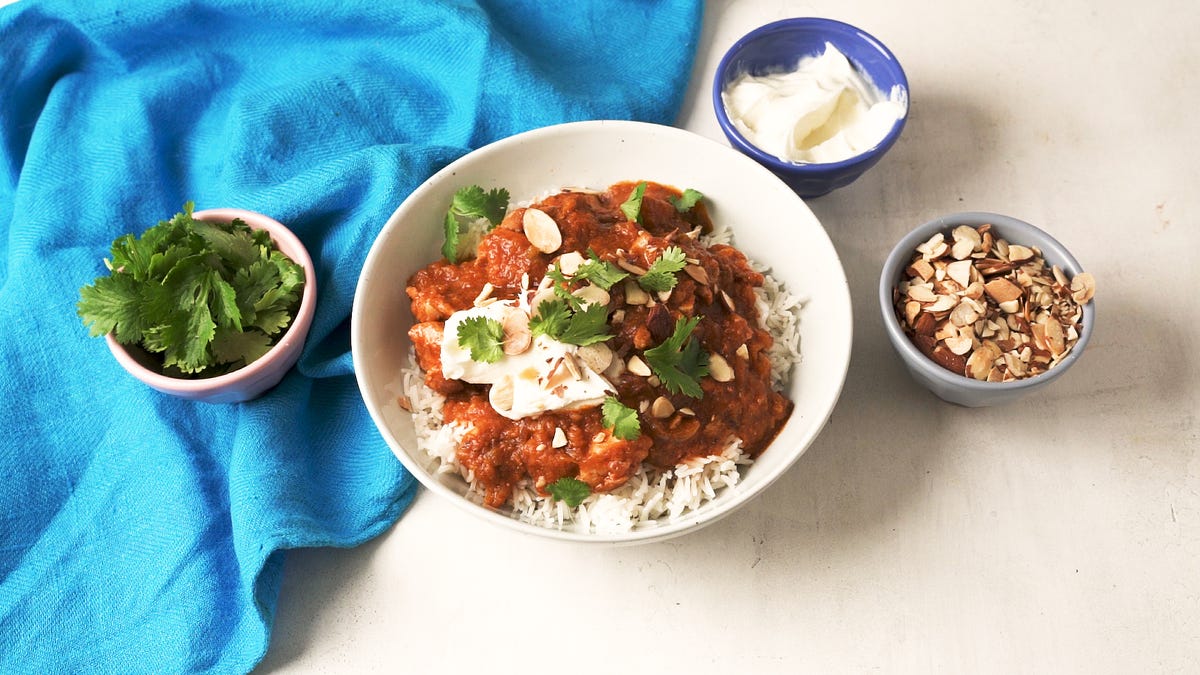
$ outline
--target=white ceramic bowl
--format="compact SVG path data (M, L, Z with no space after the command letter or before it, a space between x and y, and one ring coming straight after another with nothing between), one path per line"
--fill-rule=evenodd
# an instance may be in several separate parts
M822 429L840 394L848 367L852 338L851 305L843 268L827 234L804 202L767 169L728 147L680 129L635 122L601 121L564 124L522 133L472 152L438 172L411 194L392 215L369 251L355 294L351 330L353 360L362 396L378 429L397 457L429 490L484 519L521 532L569 540L600 542L634 542L656 540L692 531L737 509L774 482L800 457ZM549 529L515 520L506 511L488 509L465 498L468 487L456 474L434 475L435 462L417 447L411 416L399 406L400 374L411 346L406 334L413 322L405 289L409 276L440 257L443 218L454 192L462 186L505 187L515 202L528 201L568 186L603 188L626 180L648 180L704 193L713 222L732 227L734 244L754 260L768 265L789 291L807 299L800 318L802 362L794 369L786 394L795 404L794 412L772 445L744 472L740 483L692 513L625 533L585 533Z

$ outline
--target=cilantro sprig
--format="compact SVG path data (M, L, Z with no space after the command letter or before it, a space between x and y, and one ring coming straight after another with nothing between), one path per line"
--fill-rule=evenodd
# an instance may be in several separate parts
M608 331L607 321L608 315L606 306L583 303L564 290L558 297L543 300L529 322L529 327L533 336L544 335L561 342L582 346L606 341L614 337Z
M708 355L700 349L699 341L691 339L691 334L702 317L697 316L690 319L678 318L671 336L661 344L644 352L645 361L669 391L676 394L681 393L693 398L702 398L703 392L699 384L699 379L708 374Z
M495 319L484 316L473 316L465 319L458 325L456 334L459 346L470 350L470 356L472 360L485 363L494 363L503 358L504 329L502 324Z
M613 264L603 260L590 248L587 259L580 265L572 279L578 281L586 280L606 290L610 290L612 286L629 276L629 274Z
M510 195L506 189L498 188L485 192L480 186L473 185L461 188L454 195L443 222L445 238L441 252L449 262L455 263L466 254L461 236L469 231L472 224L484 218L490 226L489 230L501 222L507 210Z
M641 223L641 209L644 196L647 187L647 183L643 181L638 183L625 202L621 204L620 209L629 221Z
M679 213L684 213L692 209L703 197L702 193L694 189L688 188L678 197L671 196L669 200Z
M211 376L247 365L266 353L293 319L304 284L304 270L277 250L266 231L253 230L238 218L227 224L194 220L194 203L186 202L181 213L146 230L139 236L128 234L115 239L111 247L111 258L104 261L110 273L81 288L77 312L93 337L110 333L123 345L138 344L147 351L160 356L165 374Z
M677 246L671 246L664 250L658 259L653 262L645 274L637 278L638 284L645 290L654 292L671 290L678 283L674 273L682 271L687 264L684 252Z
M547 485L547 490L553 498L565 502L571 509L580 505L591 493L591 488L587 483L571 477L562 477Z
M641 436L640 422L637 415L637 411L624 405L616 398L612 396L607 396L601 406L602 422L606 428L611 429L615 437L622 440L635 440Z

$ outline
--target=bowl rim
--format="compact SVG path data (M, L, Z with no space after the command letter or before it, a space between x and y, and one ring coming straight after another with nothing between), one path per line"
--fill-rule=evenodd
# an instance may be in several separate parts
M316 297L316 280L311 258L305 246L295 233L278 221L264 214L237 208L215 208L196 211L192 215L193 219L211 222L230 222L236 218L245 221L249 227L267 231L280 250L285 246L294 253L285 255L304 268L305 286L297 312L288 328L271 349L261 357L237 370L210 378L192 379L170 377L145 367L130 355L126 345L120 344L110 332L104 336L113 355L123 368L140 380L153 388L195 398L199 398L219 392L231 386L260 378L280 360L284 352L290 349L299 337L307 334L313 317Z
M986 211L965 211L940 216L915 228L898 241L889 253L881 270L878 286L881 315L888 338L907 366L914 368L921 374L946 386L974 393L987 394L1010 393L1038 388L1060 377L1079 359L1091 338L1096 322L1095 299L1091 299L1083 306L1082 327L1078 341L1067 356L1051 369L1035 376L1009 382L993 382L981 381L959 375L939 366L917 349L904 332L895 313L892 292L906 260L920 243L927 240L937 231L947 231L958 225L976 226L989 223L1001 231L1016 231L1044 240L1031 244L1040 247L1045 258L1048 249L1054 259L1061 260L1060 267L1073 276L1085 270L1063 244L1043 229L1011 216Z
M677 127L628 120L591 120L557 124L533 129L485 145L457 159L429 177L397 206L371 245L356 285L352 314L351 339L354 372L369 413L379 432L402 464L430 491L447 499L458 508L515 533L532 537L590 545L624 546L660 541L697 530L731 514L765 491L795 465L824 429L843 391L849 367L853 329L852 301L841 260L825 228L802 200L766 168L715 140ZM535 137L560 138L574 133L606 130L631 134L660 134L709 145L716 152L727 153L729 161L738 164L791 198L809 213L825 241L840 274L839 297L829 296L830 301L845 303L845 340L836 356L841 358L836 387L828 392L828 406L814 410L793 442L795 449L779 448L795 453L747 492L740 481L721 502L711 502L673 522L664 522L651 528L617 532L579 532L567 529L552 529L523 521L475 502L440 482L420 462L418 449L405 447L389 428L385 413L365 379L366 367L361 323L366 315L363 288L384 251L380 241L391 229L398 228L409 208L423 195L438 190L437 185L483 155L519 146Z
M776 171L811 177L851 170L876 159L890 148L898 139L906 124L911 106L911 90L904 68L891 50L881 41L863 29L841 21L820 17L793 17L779 20L760 26L742 36L724 53L716 68L711 89L711 94L714 110L719 126L737 149ZM894 67L905 96L904 114L898 118L884 138L874 146L849 158L833 162L812 162L802 163L790 162L768 152L749 142L729 117L722 98L723 86L722 81L732 62L748 45L762 37L802 27L815 27L855 39L863 40L884 54L887 62ZM859 64L847 56L856 69L860 69Z

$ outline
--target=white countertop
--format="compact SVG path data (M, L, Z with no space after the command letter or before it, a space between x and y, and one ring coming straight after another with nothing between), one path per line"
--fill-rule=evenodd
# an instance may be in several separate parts
M857 25L887 43L905 67L911 84L911 117L902 138L880 164L852 186L809 202L842 255L856 308L853 358L843 395L827 428L790 472L744 509L696 533L653 545L606 548L528 538L495 528L424 491L390 532L357 549L291 551L264 673L578 673L1011 672L1097 673L1200 672L1200 271L1200 46L1194 41L1200 10L1194 0L1021 2L761 1L710 2L680 126L723 141L708 99L712 75L723 50L756 25L787 16L825 16ZM911 381L883 336L874 289L885 253L906 230L939 215L966 210L998 211L1032 222L1055 234L1098 279L1098 326L1081 362L1047 390L1007 407L975 410L944 404Z

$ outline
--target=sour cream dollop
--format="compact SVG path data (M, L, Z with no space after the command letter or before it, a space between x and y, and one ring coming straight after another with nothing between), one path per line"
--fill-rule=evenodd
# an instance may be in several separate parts
M516 355L505 355L497 362L487 363L473 360L468 349L458 343L458 326L470 317L483 316L503 323L509 312L522 310L514 299L454 312L446 321L441 346L442 374L449 379L458 379L471 383L492 385L490 396L492 406L499 414L514 420L553 410L590 407L601 404L615 389L604 377L587 366L582 359L576 358L579 348L542 335L535 336L528 350Z
M729 118L748 141L765 152L792 163L829 163L849 159L878 145L907 110L907 94L903 87L895 86L887 95L854 68L845 55L830 43L826 43L824 54L802 58L793 71L758 76L742 75L724 89L722 99Z

